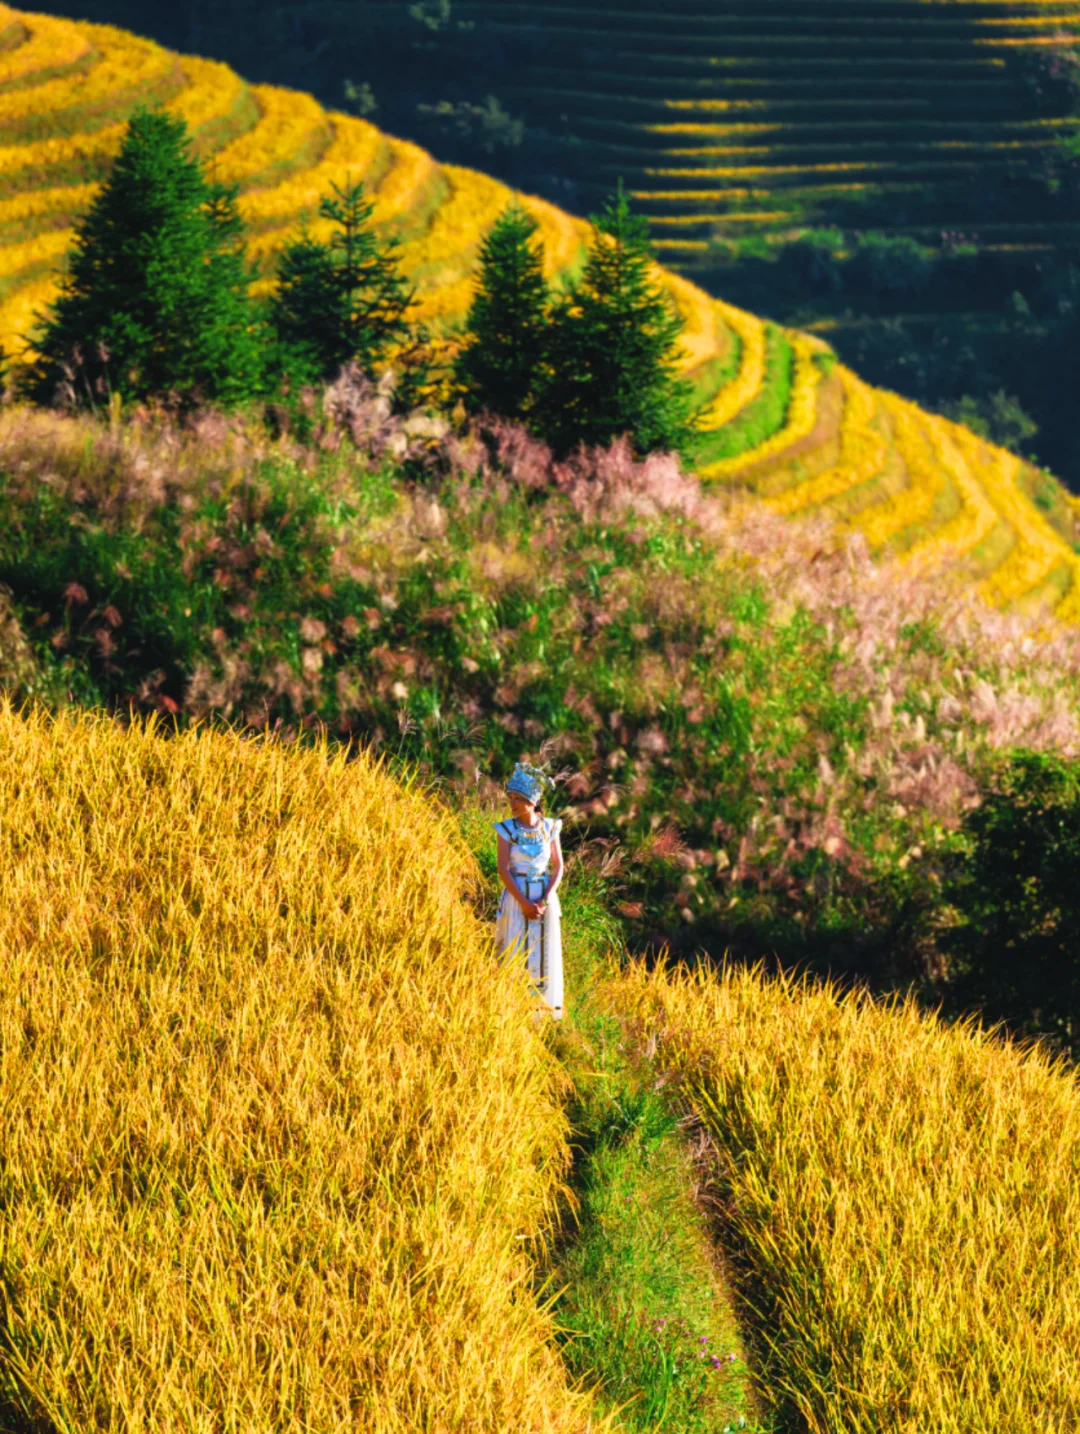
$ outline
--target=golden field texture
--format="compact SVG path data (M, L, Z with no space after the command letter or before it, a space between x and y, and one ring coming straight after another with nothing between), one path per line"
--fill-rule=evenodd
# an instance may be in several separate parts
M1072 1354L1080 1345L1080 1092L1073 1074L1039 1050L1022 1051L969 1024L947 1026L907 1001L885 1004L741 967L651 972L638 960L604 989L651 1074L671 1084L701 1138L702 1168L722 1215L744 1308L757 1335L762 1397L792 1424L816 1434L958 1434L1012 1428L1064 1434L1080 1424L1080 1369Z
M438 162L413 144L386 135L364 120L323 110L311 97L271 86L249 86L218 63L172 54L108 27L5 10L0 21L22 39L0 59L0 345L17 360L26 356L35 320L56 294L65 254L123 136L126 119L140 98L158 101L190 123L198 151L218 178L240 184L240 209L250 229L249 252L261 269L254 293L264 295L273 287L276 258L306 218L319 235L318 204L332 183L363 179L381 232L401 240L401 266L417 290L414 317L428 322L441 343L451 342L469 307L481 238L511 196L507 187L479 173ZM706 434L734 422L738 438L716 462L703 461L703 477L754 492L783 512L799 513L832 505L881 550L895 544L925 570L965 562L977 569L985 598L1001 607L1040 603L1070 625L1080 619L1080 521L1059 484L1044 479L1055 500L1039 509L1020 483L1032 470L971 438L967 431L863 383L839 365L840 415L829 412L818 364L823 342L785 329L795 356L790 382L770 369L764 322L657 266L656 274L684 321L682 370L709 392L701 426ZM589 236L589 224L528 195L523 200L538 221L549 281L563 285L581 269ZM814 465L811 449L820 442L837 444L838 459ZM991 529L998 535L989 559L978 547ZM870 501L849 502L881 474Z
M579 1431L609 1427L567 1383L529 1279L568 1166L563 1072L534 1021L525 971L496 959L489 930L468 904L478 874L451 818L368 759L197 728L169 739L153 724L125 729L102 715L18 712L0 703L0 1147L0 1257L4 1265L0 1425L84 1434L86 1430L225 1431Z

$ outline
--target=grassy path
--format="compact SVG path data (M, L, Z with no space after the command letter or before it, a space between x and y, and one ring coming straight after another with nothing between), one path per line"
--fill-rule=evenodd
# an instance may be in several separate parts
M545 1266L537 1270L537 1287L556 1315L563 1355L571 1378L596 1391L601 1414L618 1408L620 1427L630 1434L672 1430L682 1434L775 1434L760 1414L721 1259L709 1236L706 1216L696 1203L695 1161L670 1100L629 1060L618 1020L602 1010L593 995L598 984L617 971L621 944L600 879L570 857L562 894L566 1005L563 1023L550 1028L551 1040L576 1084L570 1111L574 1163L560 1229ZM492 913L497 885L492 814L473 811L462 816L462 826L490 882Z

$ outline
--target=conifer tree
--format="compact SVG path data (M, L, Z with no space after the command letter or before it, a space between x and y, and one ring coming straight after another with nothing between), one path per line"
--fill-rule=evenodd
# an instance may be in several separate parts
M278 345L277 366L297 382L315 383L333 380L343 366L355 360L370 379L393 345L407 338L410 330L405 318L414 296L397 270L396 243L380 241L368 225L375 206L363 198L363 182L332 185L333 195L322 198L319 213L337 227L328 244L318 242L307 232L285 250L280 261L277 287L271 300L268 317Z
M677 378L678 340L683 326L669 299L651 276L652 253L645 220L631 214L621 180L616 194L599 216L590 217L595 231L584 275L569 295L555 306L549 327L548 356L535 408L537 432L561 455L580 444L604 446L626 433L637 457L656 449L687 453L693 433L691 385Z
M40 357L28 366L20 386L28 396L45 403L64 395L78 405L95 406L115 393L125 400L176 394L184 402L203 400L227 404L247 399L257 390L261 375L261 350L247 290L252 277L243 253L243 227L236 204L237 188L209 182L193 155L185 121L142 108L133 115L110 174L78 227L59 295L30 341Z
M531 242L539 226L516 198L502 213L482 244L478 287L466 320L466 342L455 363L455 375L467 408L475 412L484 408L506 418L528 421L540 376L550 299L543 273L543 252Z

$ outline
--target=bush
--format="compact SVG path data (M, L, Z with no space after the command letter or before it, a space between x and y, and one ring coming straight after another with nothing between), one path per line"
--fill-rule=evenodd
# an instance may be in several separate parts
M858 235L856 251L848 264L852 283L866 288L875 293L902 294L916 294L927 287L933 271L933 255L910 236L885 234L874 231Z
M1024 409L1018 399L1001 389L989 396L975 397L967 393L957 400L946 401L938 406L938 411L947 418L964 425L984 439L1024 457L1032 457L1026 441L1039 432L1039 427Z
M491 156L502 150L519 148L524 137L524 121L509 114L494 95L488 94L481 105L465 101L442 101L435 104L420 103L417 107L417 113L433 147L445 158L449 149L449 158L459 160L476 153Z
M1016 1034L1045 1037L1075 1058L1080 1050L1080 910L1076 875L1080 861L1080 767L1055 756L1021 749L1000 762L991 790L963 824L972 845L947 865L941 899L956 910L960 923L941 934L941 948L950 961L949 1002L956 1012L978 1009L988 1022L1004 1021Z
M817 294L835 294L843 288L843 273L840 254L844 246L844 234L838 229L807 230L796 240L782 247L779 258L783 273L796 287Z

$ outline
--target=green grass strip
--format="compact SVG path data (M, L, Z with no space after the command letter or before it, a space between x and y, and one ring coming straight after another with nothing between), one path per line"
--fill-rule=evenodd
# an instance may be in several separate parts
M702 437L693 454L695 465L703 467L714 462L734 457L758 446L780 429L785 421L791 397L794 367L794 353L791 345L777 324L766 323L766 349L764 382L757 395L728 423Z
M569 1111L574 1166L568 1181L580 1207L563 1209L561 1228L545 1265L534 1272L538 1293L559 1290L552 1307L568 1375L595 1390L600 1415L620 1409L617 1426L628 1434L717 1434L727 1426L751 1434L770 1434L755 1407L732 1301L718 1265L704 1215L694 1203L692 1160L671 1105L661 1093L637 1077L625 1056L620 1026L595 1000L596 985L616 974L621 952L619 928L612 915L613 897L602 878L571 857L561 891L566 1009L561 1026L548 1031L575 1084ZM460 827L486 878L485 914L494 919L497 872L494 821L499 814L471 807L459 812Z

